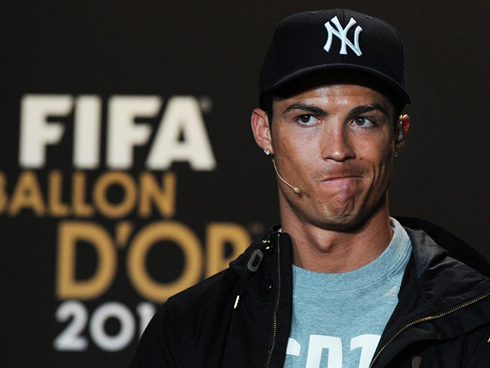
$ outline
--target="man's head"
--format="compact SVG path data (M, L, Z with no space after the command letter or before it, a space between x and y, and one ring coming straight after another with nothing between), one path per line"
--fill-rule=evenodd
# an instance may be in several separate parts
M272 153L280 175L293 185L301 189L300 195L295 193L283 183L279 183L281 216L292 216L301 221L325 228L346 230L358 226L374 212L387 209L387 193L394 158L402 147L409 127L409 116L399 116L403 106L410 101L404 87L403 47L400 37L393 27L381 20L350 11L340 9L297 14L285 19L277 27L261 72L261 109L255 109L252 115L252 126L257 144Z
M278 24L274 32L272 41L264 60L260 76L260 89L261 107L265 108L263 98L289 82L317 71L338 70L357 71L373 80L401 104L410 103L410 99L405 89L404 47L400 36L394 27L382 20L346 9L333 9L298 13L286 18Z

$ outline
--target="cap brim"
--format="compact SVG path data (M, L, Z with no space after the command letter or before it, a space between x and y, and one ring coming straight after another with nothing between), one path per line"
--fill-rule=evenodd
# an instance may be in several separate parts
M376 78L392 90L396 94L407 104L411 104L411 99L403 86L402 86L391 78L382 73L370 68L354 64L349 64L340 63L336 64L330 64L318 65L311 67L298 70L276 81L272 81L264 86L263 87L262 92L270 92L304 75L323 70L355 70L360 71Z

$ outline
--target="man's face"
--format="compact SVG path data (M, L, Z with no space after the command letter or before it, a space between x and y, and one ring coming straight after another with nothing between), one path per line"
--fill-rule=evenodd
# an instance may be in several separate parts
M289 213L304 222L328 229L347 230L361 224L365 220L380 206L387 206L387 191L392 170L395 151L393 105L384 95L364 86L349 84L337 84L316 87L283 99L274 98L273 107L274 120L271 129L271 143L275 161L279 172L283 178L294 186L301 188L301 194L296 194L288 187L280 183L281 214Z

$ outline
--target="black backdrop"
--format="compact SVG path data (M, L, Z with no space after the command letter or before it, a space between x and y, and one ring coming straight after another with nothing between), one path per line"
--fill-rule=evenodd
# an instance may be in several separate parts
M140 332L158 304L173 292L220 269L252 238L278 220L275 180L271 164L254 144L249 125L250 112L257 104L257 82L260 65L275 24L286 15L299 11L331 7L347 7L386 19L398 28L406 44L408 86L414 104L405 110L413 117L407 146L398 161L390 195L392 214L425 218L441 225L470 243L490 260L488 221L489 153L488 82L490 3L486 1L457 2L435 1L286 1L275 2L211 1L174 2L166 1L47 1L27 2L2 0L0 7L0 113L0 197L2 252L0 264L2 307L0 366L10 367L103 367L128 365Z

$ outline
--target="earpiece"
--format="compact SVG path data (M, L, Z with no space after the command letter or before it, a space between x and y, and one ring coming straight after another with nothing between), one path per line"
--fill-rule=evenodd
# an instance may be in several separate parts
M400 131L397 137L398 142L399 141L402 141L404 137L403 130L403 125L402 127L403 123L402 116L400 115L399 121L400 127Z

